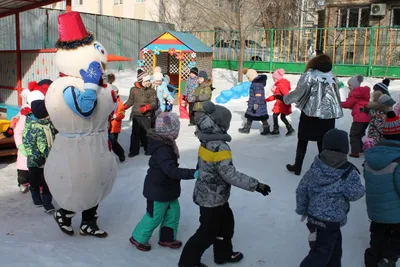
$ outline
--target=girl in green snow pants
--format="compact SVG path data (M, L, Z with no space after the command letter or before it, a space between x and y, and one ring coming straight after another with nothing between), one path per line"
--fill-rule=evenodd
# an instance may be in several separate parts
M177 147L175 141L179 133L179 118L173 113L164 112L157 116L155 129L151 129L148 133L148 151L151 155L149 162L149 168L144 183L143 194L147 200L147 206L146 213L142 219L135 228L129 241L138 249L142 251L150 251L152 246L148 243L154 230L161 224L159 235L159 245L175 249L182 247L182 242L176 239L180 216L180 208L178 199L181 192L180 181L183 179L194 179L195 169L184 169L178 167L179 152Z

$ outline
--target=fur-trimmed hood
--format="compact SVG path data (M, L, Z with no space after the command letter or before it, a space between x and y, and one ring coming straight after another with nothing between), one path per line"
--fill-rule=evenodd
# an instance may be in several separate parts
M381 91L374 91L372 95L372 101L368 103L368 108L378 110L383 111L388 107L378 102L379 97L383 94Z
M202 88L210 87L211 89L212 85L212 79L207 79L209 80L205 80L203 83L199 84L199 87Z

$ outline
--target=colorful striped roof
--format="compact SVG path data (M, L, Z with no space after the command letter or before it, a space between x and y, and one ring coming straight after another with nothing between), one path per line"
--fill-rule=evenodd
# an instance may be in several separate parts
M178 51L190 52L191 51L198 53L213 53L212 49L206 45L198 39L193 35L189 33L178 32L172 31L167 31L153 41L149 44L143 47L142 49L146 48L150 50L160 49L162 51L168 51L171 47Z

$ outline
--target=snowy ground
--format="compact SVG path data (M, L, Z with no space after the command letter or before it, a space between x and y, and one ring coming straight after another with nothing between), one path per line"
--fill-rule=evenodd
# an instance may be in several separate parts
M162 265L166 267L176 266L181 252L159 247L157 243L157 232L151 240L153 251L145 253L137 250L127 241L134 227L144 214L146 203L142 194L143 182L147 169L148 156L140 155L121 164L115 186L109 197L101 203L99 210L99 225L109 233L108 239L101 240L77 235L70 237L60 231L51 216L44 214L43 209L34 207L29 194L21 195L16 185L16 166L12 159L0 159L0 266L72 266L76 267L89 266L130 266L153 267ZM296 142L296 136L284 137L285 130L281 124L281 137L265 137L259 135L260 125L254 124L250 135L240 135L237 130L242 125L246 98L225 104L233 114L230 132L233 138L231 145L237 169L270 185L273 193L267 197L233 188L230 201L236 220L234 248L244 253L245 258L238 266L244 267L269 266L298 266L308 250L308 232L305 225L295 213L295 190L300 178L286 171L285 165L294 161ZM369 242L368 220L366 212L365 199L352 204L347 225L342 229L344 237L343 245L344 249L343 267L363 267L363 253ZM181 218L178 238L185 242L194 233L198 226L199 209L192 201L194 181L182 181ZM197 159L197 150L199 143L193 134L194 128L189 128L186 121L182 121L180 137L177 142L181 153L181 167L195 167ZM214 98L218 95L220 90L229 89L237 81L236 73L217 69L213 74L215 87ZM133 73L127 72L118 75L116 84L120 89L123 102L127 99L129 88L135 79ZM119 141L127 151L129 145L130 127L129 122L125 119ZM348 131L352 120L349 110L344 117L336 122L338 128ZM304 165L305 170L309 166L317 152L316 144L310 143ZM203 262L209 266L214 266L211 248L203 255ZM400 82L393 82L390 88L396 101L400 90ZM291 118L294 127L297 128L299 111L295 108ZM371 86L380 80L367 77L365 84ZM294 88L299 76L287 75ZM80 216L75 216L73 223L76 230L79 226ZM270 74L266 91L269 96L272 83ZM350 160L361 169L362 159ZM343 88L343 98L347 94ZM269 110L274 105L269 104Z

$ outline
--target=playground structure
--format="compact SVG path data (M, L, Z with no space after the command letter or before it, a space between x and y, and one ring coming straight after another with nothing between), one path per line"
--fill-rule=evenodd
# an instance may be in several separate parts
M167 31L141 49L140 56L141 59L138 62L138 66L142 68L147 72L152 74L155 67L157 66L161 67L162 71L170 77L170 84L171 84L178 88L178 99L179 99L186 85L186 81L189 76L191 68L196 67L200 70L205 70L211 78L212 74L212 49L203 43L198 39L189 33L185 33L172 31Z

